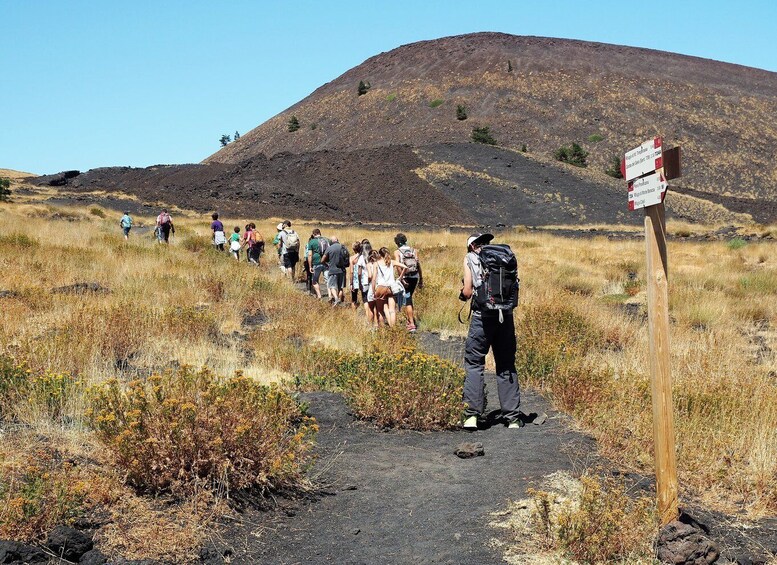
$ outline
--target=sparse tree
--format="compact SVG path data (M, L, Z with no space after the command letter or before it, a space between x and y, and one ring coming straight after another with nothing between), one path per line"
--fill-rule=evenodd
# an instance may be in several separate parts
M466 109L464 105L457 105L456 114L457 119L461 121L466 120L468 116L467 115Z
M296 116L292 115L288 122L288 131L290 132L294 132L300 129L300 124L298 119Z
M588 154L578 143L572 143L571 147L562 146L554 153L554 157L559 161L568 163L575 166L582 167L587 167L586 159Z
M508 73L511 73L513 71L513 67L511 62L512 61L508 60Z
M11 183L10 178L2 177L0 180L0 201L7 200L11 193L10 188Z
M526 152L528 151L527 146L524 142L521 147L521 152L527 153Z
M490 132L490 127L484 126L479 128L475 126L472 131L471 137L474 142L487 144L492 145L496 145L497 141L493 137Z
M238 131L235 131L233 138L234 141L238 141L236 140L240 139L240 135Z
M231 138L228 134L223 134L220 139L220 143L222 147L224 147L231 142Z
M361 96L367 93L367 92L371 87L371 85L369 81L365 82L366 81L360 81L358 86L358 90L357 91L359 96Z
M610 160L610 165L605 170L605 174L614 178L618 179L622 179L623 175L621 169L621 159L618 155L613 155Z

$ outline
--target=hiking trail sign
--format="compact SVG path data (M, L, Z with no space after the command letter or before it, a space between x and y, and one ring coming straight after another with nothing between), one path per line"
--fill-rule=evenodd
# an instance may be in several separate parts
M656 173L632 180L628 184L628 202L629 210L634 210L644 208L662 203L668 187L666 180L663 174Z
M645 209L646 270L651 389L652 394L657 503L660 522L662 526L676 519L679 515L675 436L673 418L672 385L669 350L668 269L664 199L668 188L667 179L680 177L680 147L664 152L663 140L658 136L625 153L620 169L628 185L628 198L629 210Z
M622 163L622 173L626 181L630 181L636 178L657 170L663 167L663 142L661 137L656 137L627 152Z

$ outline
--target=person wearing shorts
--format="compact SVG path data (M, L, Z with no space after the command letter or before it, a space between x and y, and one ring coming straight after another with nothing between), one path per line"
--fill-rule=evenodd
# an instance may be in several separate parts
M280 239L282 247L281 251L283 263L282 262L283 268L293 281L295 280L295 270L296 266L299 261L299 238L291 227L291 222L287 220L283 222L284 228L280 233ZM296 248L291 248L289 242L289 237L292 233L296 236L297 244Z
M320 229L316 228L312 230L312 237L309 241L306 247L306 262L312 274L311 286L317 297L321 300L320 280L322 272L326 276L326 265L321 262L321 257L330 244L329 240L322 236ZM324 282L328 282L326 278Z
M367 297L368 293L369 281L366 266L363 255L363 245L361 241L356 241L352 247L354 254L350 261L351 275L351 295L352 309L356 310L358 307L360 295L362 303L366 305L368 301Z
M401 281L405 289L403 293L398 293L397 304L400 311L404 310L407 318L407 331L413 334L416 330L416 323L413 299L413 295L416 289L423 286L421 266L418 257L418 251L408 245L406 235L402 233L397 233L394 239L397 249L394 253L394 260L408 267L404 274ZM412 269L408 266L412 264Z
M349 261L347 249L338 241L337 237L331 237L331 244L322 257L321 262L326 265L328 270L327 285L330 302L336 305L343 301L343 289L345 285L345 272Z

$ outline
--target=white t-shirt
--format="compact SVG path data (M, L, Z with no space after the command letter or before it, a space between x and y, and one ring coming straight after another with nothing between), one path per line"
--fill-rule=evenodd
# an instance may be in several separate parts
M358 273L360 268L362 269L361 280L361 285L362 289L367 290L369 283L369 277L368 273L366 259L361 254L357 262L353 267L352 282L352 289L357 290L359 287Z

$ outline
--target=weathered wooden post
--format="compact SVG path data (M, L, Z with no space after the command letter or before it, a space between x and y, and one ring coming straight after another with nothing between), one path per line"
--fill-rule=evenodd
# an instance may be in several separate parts
M657 496L658 510L662 526L678 518L678 491L673 414L672 387L669 356L668 271L664 198L668 187L664 173L664 152L661 138L655 138L626 153L622 166L622 172L629 185L629 210L645 209L645 234L646 248L649 340ZM679 176L679 147L671 154L673 179Z

